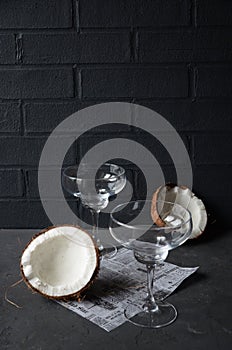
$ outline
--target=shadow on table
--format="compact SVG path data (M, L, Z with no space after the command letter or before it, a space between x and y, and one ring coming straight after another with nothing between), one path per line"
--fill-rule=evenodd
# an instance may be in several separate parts
M193 245L201 243L207 243L215 240L222 239L226 236L230 234L231 234L231 229L230 229L225 225L217 223L208 223L206 228L204 232L197 238L196 239L192 239L186 242L187 246L188 245L194 244Z

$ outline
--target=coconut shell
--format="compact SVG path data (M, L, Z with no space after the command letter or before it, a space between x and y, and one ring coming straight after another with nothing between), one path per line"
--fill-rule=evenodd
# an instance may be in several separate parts
M152 219L157 225L161 227L166 225L158 212L157 207L157 201L160 200L166 200L171 202L175 202L180 205L181 205L190 211L192 215L193 226L193 231L189 238L191 239L199 237L204 231L207 223L207 214L203 202L198 198L195 195L192 191L185 186L178 186L169 182L168 184L159 187L154 193L152 198L151 211L151 215ZM160 197L163 190L166 190L165 197L161 199L161 198ZM196 218L193 206L198 210L198 214ZM178 193L182 193L182 201L181 198L177 199ZM187 202L183 200L184 196L187 198ZM200 225L195 225L199 220ZM194 231L194 224L196 229Z
M65 226L74 227L86 233L91 239L95 248L96 252L97 262L96 267L89 282L80 290L74 293L62 296L51 296L44 293L32 286L27 278L24 273L22 263L20 263L20 269L22 277L22 278L25 283L31 290L40 294L49 299L62 300L62 301L75 300L79 302L80 301L84 298L87 291L91 286L96 278L99 272L100 266L100 252L95 242L92 237L89 233L78 226L72 225L60 225L58 226L50 226L35 234L25 247L22 253L22 255L27 248L31 243L34 240L39 236L44 234L48 231L54 228L57 228Z

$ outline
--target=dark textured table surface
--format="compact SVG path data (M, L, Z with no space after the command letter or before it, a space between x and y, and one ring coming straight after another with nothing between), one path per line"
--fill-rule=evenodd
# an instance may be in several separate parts
M51 301L31 292L23 283L9 289L7 297L23 307L19 309L8 303L4 297L6 288L21 278L19 271L19 261L22 250L25 244L36 231L22 230L0 231L0 274L1 278L0 291L0 350L6 349L65 350L81 349L85 350L144 349L173 350L178 349L199 350L197 349L223 350L232 349L232 309L231 256L232 232L227 230L219 230L212 226L202 238L195 241L191 241L171 252L167 260L181 266L195 266L200 265L200 269L193 275L186 280L182 284L168 299L178 310L178 318L172 325L156 330L139 328L127 322L112 332L108 333L72 312Z

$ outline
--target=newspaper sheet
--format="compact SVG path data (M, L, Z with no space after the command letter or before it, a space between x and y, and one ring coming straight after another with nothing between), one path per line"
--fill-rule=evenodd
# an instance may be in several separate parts
M132 316L138 313L138 305L141 305L146 295L146 267L138 263L133 256L132 251L123 248L118 251L117 257L110 259L106 259L101 262L101 267L99 275L93 286L88 292L84 300L80 302L72 301L66 302L58 301L58 303L70 310L85 318L109 332L126 322L124 314L124 308L131 304ZM189 268L180 267L166 262L156 268L155 274L154 293L156 298L163 299L170 295L181 283L185 279L196 271L199 267Z

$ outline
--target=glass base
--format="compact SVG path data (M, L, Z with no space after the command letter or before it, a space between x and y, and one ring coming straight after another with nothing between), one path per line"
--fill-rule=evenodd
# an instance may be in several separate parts
M101 256L101 259L111 259L116 256L117 252L117 247L115 245L108 243L102 242L101 240L101 246L99 248Z
M174 306L173 305L166 302L160 302L162 301L156 302L156 303L158 307L158 310L154 312L145 311L141 308L137 308L137 310L135 311L135 307L134 305L130 305L124 310L124 314L128 321L134 324L135 325L142 327L151 328L160 328L168 325L175 321L177 317L177 312ZM135 316L135 313L137 311L138 312Z

